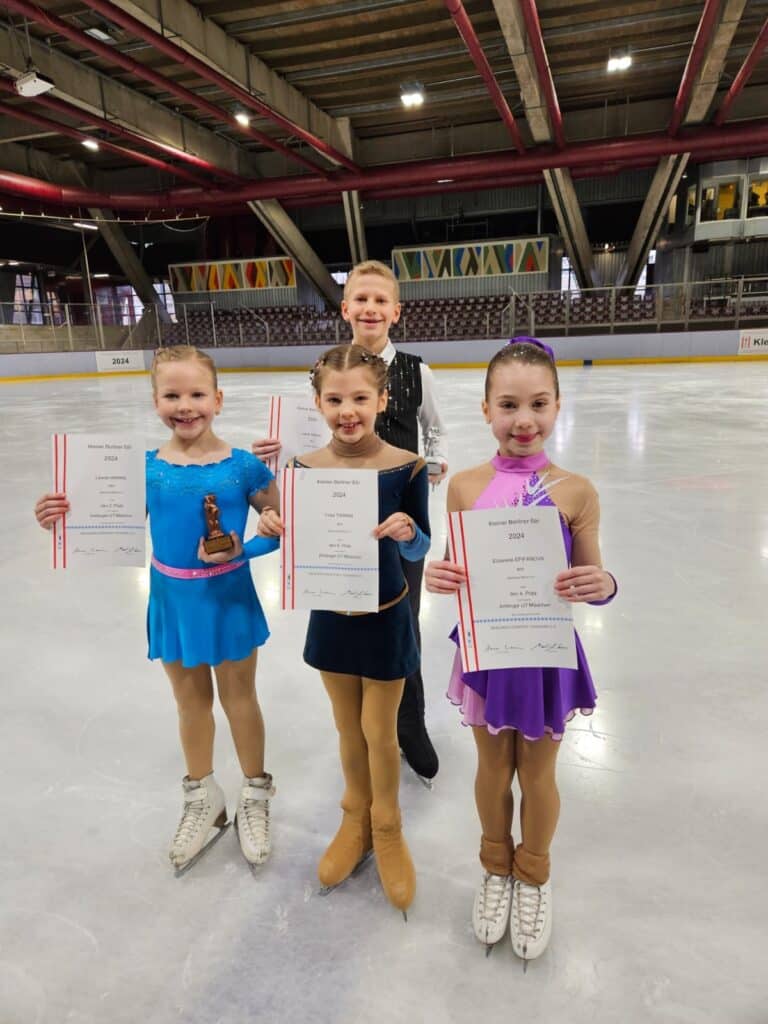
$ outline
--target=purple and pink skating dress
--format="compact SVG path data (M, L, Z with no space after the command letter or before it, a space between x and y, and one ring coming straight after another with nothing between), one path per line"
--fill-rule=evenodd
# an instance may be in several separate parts
M447 694L450 701L461 708L463 725L486 726L493 735L504 729L516 729L527 739L536 740L548 733L555 741L562 738L566 724L576 713L591 714L596 704L596 693L583 648L576 634L577 669L521 668L463 672L460 653L457 649ZM492 462L495 475L472 505L476 509L537 505L554 506L558 508L568 564L576 541L599 562L597 534L599 523L599 506L596 493L589 480L553 466L545 452L519 458L496 455ZM450 637L459 646L458 626ZM581 559L580 564L594 564Z

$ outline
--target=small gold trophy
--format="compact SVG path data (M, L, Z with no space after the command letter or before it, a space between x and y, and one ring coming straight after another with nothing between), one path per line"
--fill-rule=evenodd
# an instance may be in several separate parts
M203 542L204 549L209 554L231 550L234 546L231 536L222 531L219 518L220 511L216 503L216 498L214 494L209 494L204 497L203 506L207 529L207 536Z

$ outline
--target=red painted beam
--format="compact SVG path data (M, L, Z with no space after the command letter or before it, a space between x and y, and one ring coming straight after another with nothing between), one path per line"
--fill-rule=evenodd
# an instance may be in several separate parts
M722 124L726 118L734 101L744 88L768 43L768 19L766 19L754 45L745 59L714 118L714 123L718 125Z
M129 159L133 162L143 163L167 174L184 179L198 186L209 187L209 182L183 168L178 168L149 155L101 138L97 140L100 147ZM60 135L72 138L81 142L93 138L93 136L17 106L13 106L0 101L0 112L19 120L33 124Z
M163 53L173 61L191 69L200 77L218 86L245 106L269 120L293 136L302 140L328 159L354 172L358 169L356 164L324 140L284 116L262 101L253 96L234 81L191 54L167 37L156 32L108 0L89 0L88 6L137 37L147 42L156 50Z
M246 179L216 166L205 160L190 153L154 139L147 138L129 130L116 123L105 119L49 94L41 94L27 101L97 127L104 132L111 134L137 145L146 146L212 175L228 182L242 184ZM0 90L17 95L11 79L0 76Z
M674 104L669 129L670 135L676 135L683 120L695 80L703 61L718 18L720 6L720 0L705 0L705 4Z
M0 170L0 189L62 205L105 206L116 209L166 210L224 207L251 200L314 196L354 190L365 192L370 190L420 186L438 182L442 178L452 178L457 181L496 180L502 175L528 175L555 168L597 168L614 163L635 165L667 155L686 152L698 159L715 159L735 155L758 154L768 149L768 118L720 128L706 127L686 130L682 136L674 138L665 133L573 144L562 150L539 148L521 155L507 152L373 167L354 175L335 173L330 178L299 176L258 180L224 190L203 190L181 189L149 194L111 194L61 186Z
M240 127L227 111L213 104L176 82L165 77L151 68L121 52L114 47L100 42L56 15L41 8L27 0L2 0L3 5L10 10L23 15L61 35L83 48L90 50L109 62L118 66L204 112L216 120L233 126L263 145L280 153L315 173L324 173L316 164L274 139L250 127Z
M545 98L554 140L557 146L562 149L565 145L563 126L563 121L545 48L535 0L518 0L522 11L531 48L538 74L539 82Z
M495 76L474 28L461 0L444 0L444 4L451 16L468 50L477 69L484 81L490 96L513 141L515 147L520 153L524 153L524 146L513 114Z

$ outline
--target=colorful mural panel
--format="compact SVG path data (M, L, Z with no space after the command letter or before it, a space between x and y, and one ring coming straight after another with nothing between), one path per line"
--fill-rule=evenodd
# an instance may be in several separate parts
M421 280L422 276L422 255L421 250L394 250L392 254L394 274L399 280L408 281L414 281Z
M448 246L440 246L417 249L397 249L392 252L393 271L399 280L405 282L428 279L477 277L529 273L544 273L548 271L549 238L524 238Z
M170 264L169 269L172 290L177 293L230 291L269 288L296 288L296 274L294 261L286 256L267 259L220 261L197 264Z

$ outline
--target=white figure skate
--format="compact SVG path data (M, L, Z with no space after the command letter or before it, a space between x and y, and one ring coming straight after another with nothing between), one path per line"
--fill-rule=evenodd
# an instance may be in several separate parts
M169 857L175 869L175 876L179 877L191 868L221 837L229 824L227 820L224 794L212 773L200 780L192 780L187 776L183 780L184 805L181 819L169 851ZM214 836L210 835L212 829L217 830Z
M252 778L244 777L235 818L235 827L238 834L241 850L252 870L265 862L271 850L270 823L270 800L276 793L271 774L266 773L262 776Z

